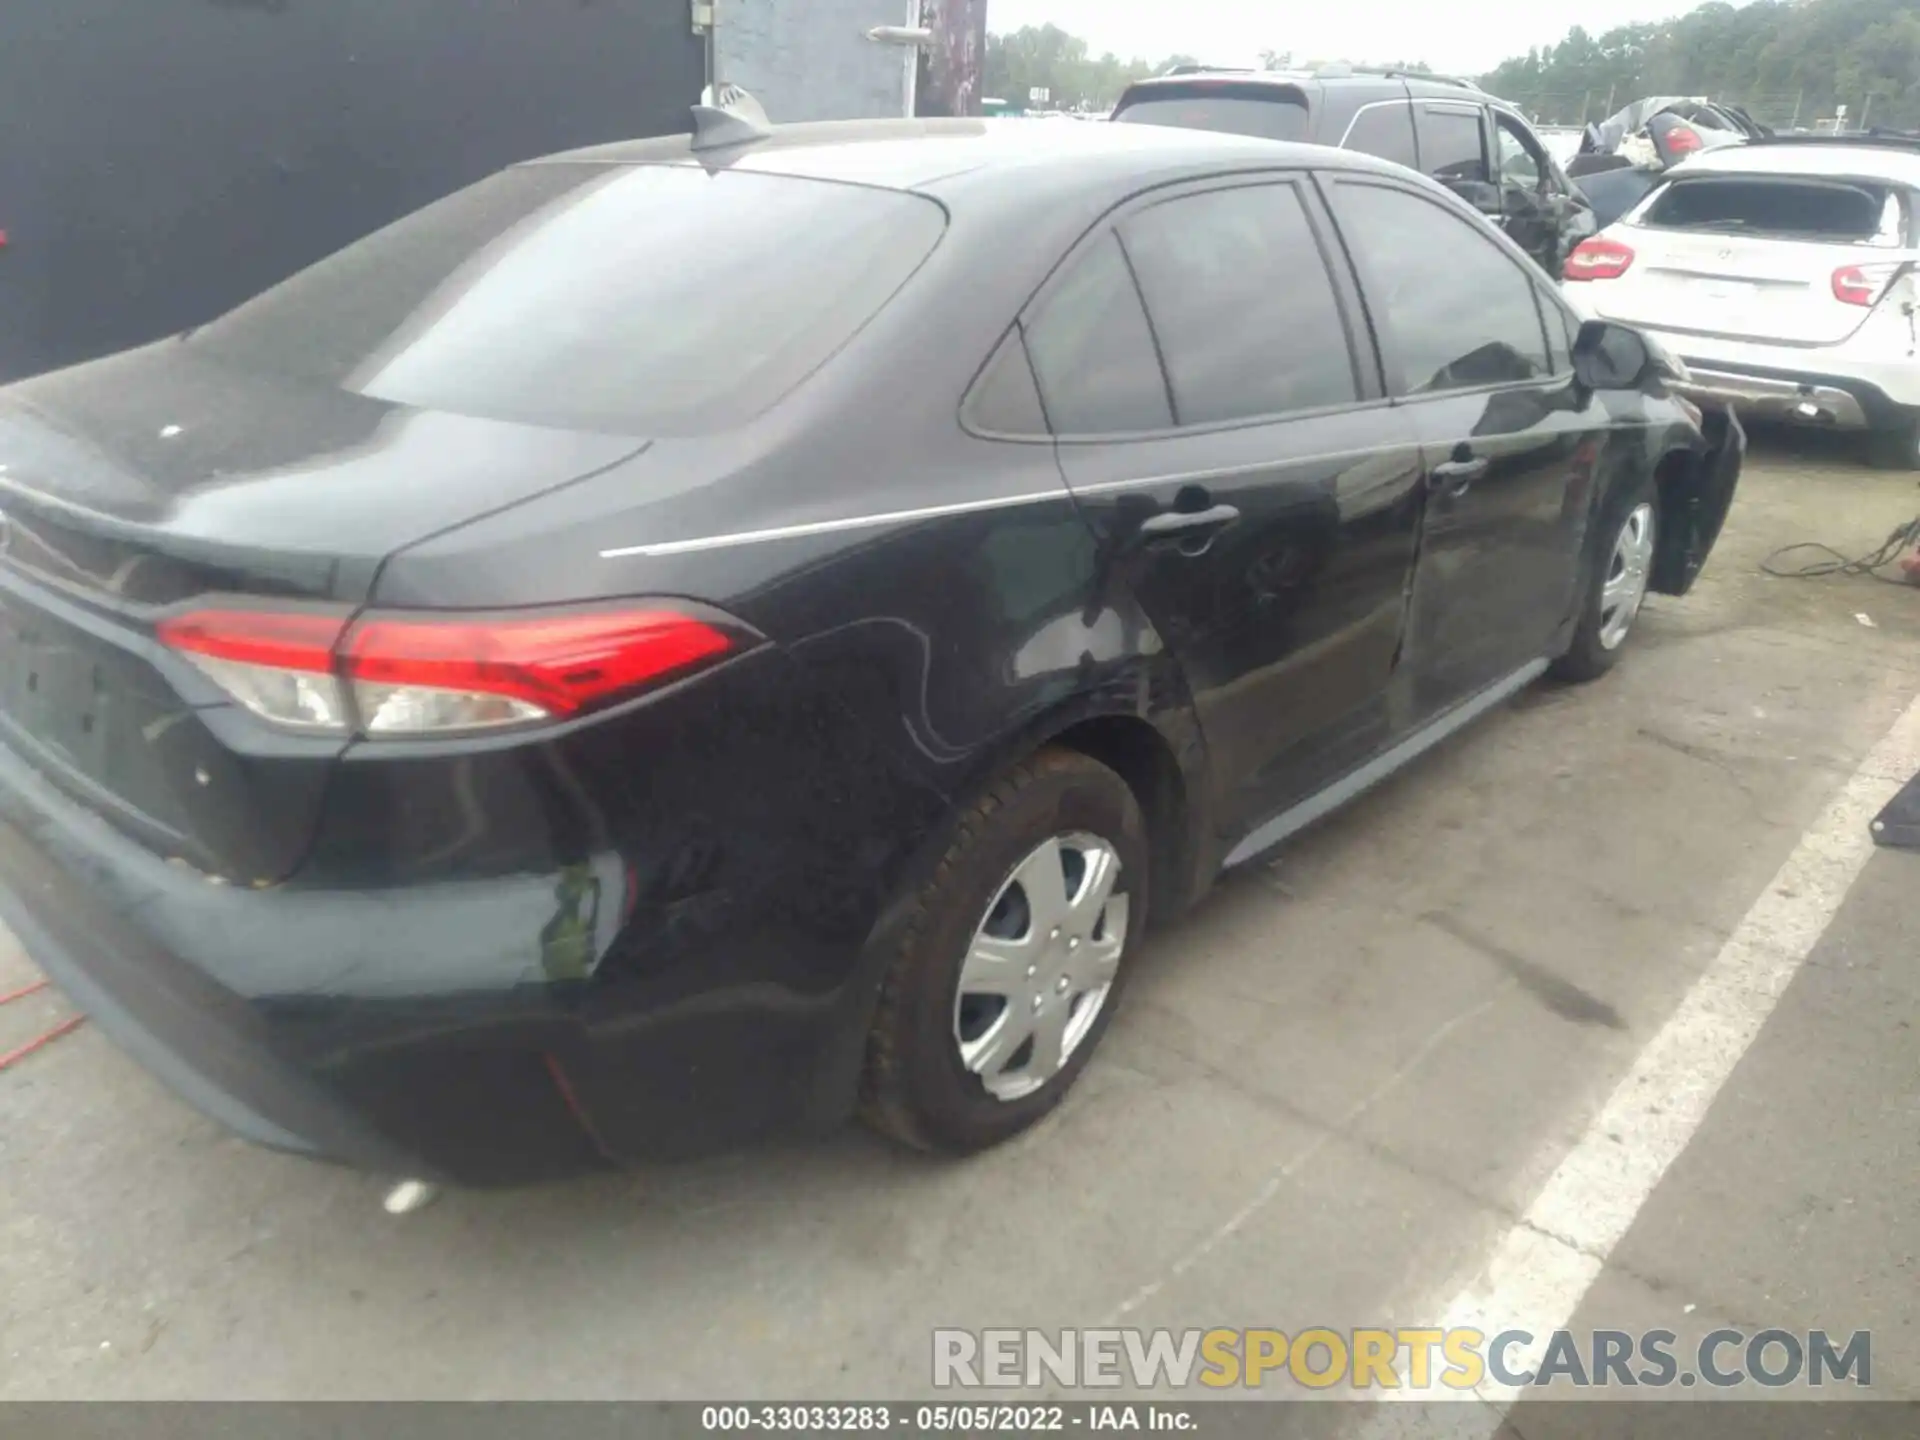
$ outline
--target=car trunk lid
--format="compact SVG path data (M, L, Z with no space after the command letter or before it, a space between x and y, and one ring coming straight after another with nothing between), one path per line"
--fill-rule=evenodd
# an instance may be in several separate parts
M1610 317L1673 331L1786 345L1821 346L1842 342L1856 330L1915 253L1903 245L1905 222L1899 200L1882 186L1814 179L1702 176L1672 180L1646 201L1616 236L1634 252L1634 264L1618 280L1606 281L1602 303ZM1835 284L1848 271L1858 277Z
M262 725L154 636L160 619L207 598L348 613L368 596L384 560L396 550L480 515L500 511L636 454L648 442L472 419L374 401L328 387L206 364L173 342L12 386L0 398L0 741L79 801L164 854L228 882L267 884L291 874L305 850L328 769L344 747L344 738L280 733Z

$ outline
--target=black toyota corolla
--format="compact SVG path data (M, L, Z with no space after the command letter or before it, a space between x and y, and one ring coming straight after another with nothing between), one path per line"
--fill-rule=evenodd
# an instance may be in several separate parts
M1588 679L1613 664L1647 590L1685 592L1720 529L1745 449L1738 427L1673 393L1681 371L1627 328L1579 321L1520 251L1434 183L1355 153L1166 128L951 122L802 126L716 150L682 137L585 151L511 168L375 235L191 334L0 391L0 910L32 955L110 1034L188 1100L258 1142L401 1175L495 1185L866 1117L908 1143L963 1153L1019 1132L1061 1099L1110 1023L1146 925L1545 672Z

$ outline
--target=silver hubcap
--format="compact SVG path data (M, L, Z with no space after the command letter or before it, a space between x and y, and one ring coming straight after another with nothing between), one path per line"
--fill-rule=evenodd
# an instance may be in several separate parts
M1112 988L1128 932L1128 897L1115 892L1122 866L1113 845L1089 833L1071 833L1048 839L1033 850L1006 878L973 938L961 972L954 1008L954 1035L963 1063L997 1099L1011 1102L1038 1091L1062 1069L1090 1031Z
M1647 592L1654 547L1654 517L1651 505L1643 502L1629 514L1616 539L1601 597L1601 621L1598 638L1603 649L1614 650L1624 641Z

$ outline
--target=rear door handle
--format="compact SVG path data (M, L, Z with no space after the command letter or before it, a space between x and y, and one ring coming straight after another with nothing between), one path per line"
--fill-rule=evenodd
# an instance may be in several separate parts
M1158 540L1196 538L1211 534L1237 521L1241 514L1235 506L1222 503L1200 511L1164 511L1147 518L1140 526L1140 533L1149 542Z
M1432 467L1429 480L1431 490L1452 496L1462 494L1476 481L1488 473L1489 461L1486 457L1471 457L1443 462Z

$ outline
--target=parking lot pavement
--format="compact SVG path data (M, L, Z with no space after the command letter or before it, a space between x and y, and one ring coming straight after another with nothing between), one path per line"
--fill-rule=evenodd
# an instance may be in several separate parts
M0 1397L909 1397L926 1392L934 1326L1429 1325L1483 1267L1850 777L1920 691L1920 591L1857 580L1785 581L1757 573L1763 554L1802 539L1863 553L1920 506L1912 477L1874 474L1822 439L1760 437L1721 548L1694 597L1651 603L1627 661L1597 686L1536 689L1222 890L1148 950L1099 1059L1057 1117L1014 1144L961 1165L902 1154L862 1135L508 1195L454 1194L400 1222L380 1212L378 1181L250 1150L180 1107L87 1026L0 1076ZM1575 1323L1652 1324L1680 1305L1745 1324L1875 1330L1875 1379L1920 1394L1920 1335L1915 1322L1915 922L1920 856L1876 854L1581 1303ZM66 1013L57 995L0 1008L0 1051ZM12 951L0 953L0 992L32 972Z

